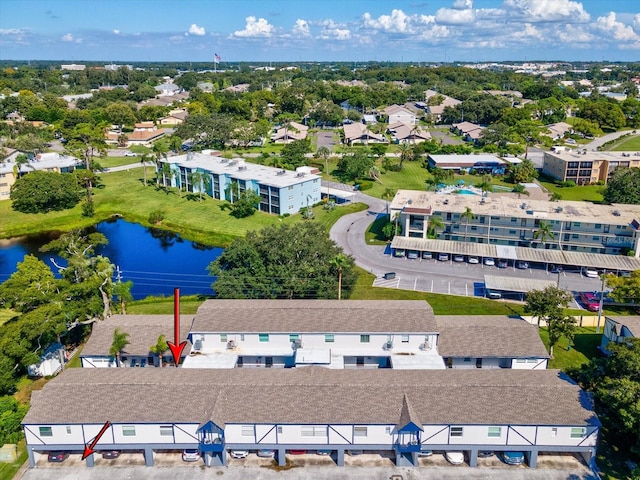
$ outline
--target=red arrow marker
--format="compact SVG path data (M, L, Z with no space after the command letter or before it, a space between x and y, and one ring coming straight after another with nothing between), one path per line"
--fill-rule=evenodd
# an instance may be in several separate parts
M100 431L94 439L90 444L86 444L84 450L83 457L82 455L82 460L85 460L89 456L94 453L94 448L97 443L101 437L111 425L108 420L103 426Z
M179 289L175 287L174 292L174 343L168 341L167 344L172 353L174 360L175 366L178 367L179 361L183 350L187 343L186 341L179 343L180 339L180 324L179 301Z

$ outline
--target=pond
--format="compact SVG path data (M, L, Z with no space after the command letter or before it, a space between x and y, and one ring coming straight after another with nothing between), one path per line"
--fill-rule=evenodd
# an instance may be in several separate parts
M207 266L223 252L222 248L204 246L181 238L178 234L145 227L118 219L99 223L94 229L105 235L110 244L99 249L98 253L109 258L117 268L123 281L131 280L133 284L132 293L135 299L151 296L172 296L174 287L180 288L181 295L204 294L209 295L213 293L211 286L213 279L207 272ZM48 253L42 253L37 250L52 239L49 235L39 235L21 239L0 240L0 282L4 282L16 269L17 263L23 261L25 255L33 254L43 261L57 274L52 258L59 264L65 262Z

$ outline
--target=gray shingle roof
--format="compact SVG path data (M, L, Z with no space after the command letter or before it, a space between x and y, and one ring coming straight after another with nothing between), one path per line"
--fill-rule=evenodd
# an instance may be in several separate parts
M102 321L93 324L91 335L80 356L101 355L108 355L113 339L114 328L118 328L129 335L130 344L123 349L123 355L149 355L150 346L155 345L160 335L164 334L167 341L174 342L174 324L173 315L114 315ZM191 327L192 319L191 315L181 317L180 335L184 341ZM184 353L188 353L190 349L190 343L184 348Z
M333 370L311 367L300 369L254 369L207 370L168 368L148 369L69 369L45 385L41 391L32 393L31 407L24 420L23 424L60 424L99 423L182 422L199 424L209 418L216 418L219 423L364 424L398 424L405 394L413 410L412 416L428 424L528 424L564 425L599 424L587 395L556 370L461 370L399 371L390 369L368 370ZM171 392L178 392L178 398L171 398Z
M640 315L636 316L608 316L608 318L614 321L620 325L626 326L631 333L632 333L634 337L640 338ZM618 334L620 333L620 329L618 329Z
M539 335L537 327L519 318L512 318L504 316L436 316L439 333L438 352L445 357L472 357L476 358L489 357L500 357L521 358L527 357L549 358L547 352Z
M363 300L349 301L323 300L207 300L199 308L193 323L192 332L257 333L263 332L278 333L342 332L373 333L427 333L436 331L435 318L431 307L426 301L367 301Z

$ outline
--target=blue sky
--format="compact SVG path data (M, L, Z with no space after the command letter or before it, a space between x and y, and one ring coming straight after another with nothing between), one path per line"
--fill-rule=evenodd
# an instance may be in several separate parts
M225 61L398 61L413 62L531 60L640 61L640 0L267 0L0 0L0 60L93 60L109 62L162 61L211 61L215 52Z

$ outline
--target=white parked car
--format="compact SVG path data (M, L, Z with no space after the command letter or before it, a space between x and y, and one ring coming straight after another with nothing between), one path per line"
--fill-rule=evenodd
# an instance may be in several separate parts
M486 257L484 260L484 264L487 266L493 266L495 265L495 261L494 258L490 257Z
M438 260L441 261L448 261L449 259L449 255L446 253L439 253L438 256Z
M584 273L585 276L589 278L599 278L599 274L597 270L592 268L586 268L583 273Z
M479 258L476 256L469 256L468 259L468 263L471 264L478 264L479 262Z
M185 449L182 453L182 460L186 462L194 462L199 460L200 458L200 454L198 449Z
M463 452L459 451L449 451L445 452L445 457L447 461L454 465L459 465L464 463L464 456Z
M453 256L453 261L456 262L464 262L464 257L465 256L456 254L456 255Z
M129 151L128 151L124 153L125 158L126 157L137 157L137 153Z
M246 450L231 450L230 453L230 457L238 459L242 459L246 458L249 454L250 453Z

